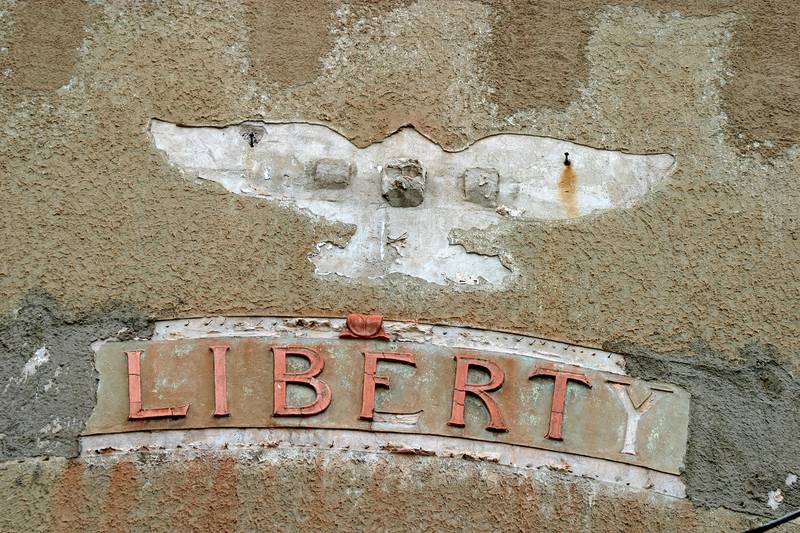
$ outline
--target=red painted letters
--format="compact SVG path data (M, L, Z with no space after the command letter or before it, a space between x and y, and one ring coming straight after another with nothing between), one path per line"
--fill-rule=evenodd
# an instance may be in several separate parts
M497 406L494 400L488 393L499 389L504 381L504 372L494 362L460 355L455 355L457 363L452 405L451 416L448 424L453 426L464 427L464 404L467 392L473 394L483 402L489 414L490 422L486 429L497 431L508 431ZM467 383L469 367L477 367L486 370L490 375L489 382L482 384Z
M539 376L546 376L555 378L551 407L551 412L548 432L544 437L555 440L563 440L562 434L563 417L567 385L570 380L581 383L591 388L591 384L589 379L586 375L581 373L558 370L555 366L547 364L541 364L536 366L529 376L529 379Z
M317 352L309 348L299 347L273 347L274 361L274 372L273 392L274 404L273 413L277 416L309 416L323 412L330 404L332 397L331 391L328 384L316 378L322 371L324 367L324 360ZM299 407L290 407L286 405L287 383L299 383L313 388L316 393L316 398L312 403ZM309 362L310 369L300 372L286 372L286 362L287 354L306 358Z
M412 366L416 366L416 359L414 355L406 353L393 353L364 351L364 369L362 393L362 404L360 418L367 420L372 420L374 415L374 407L376 388L378 386L389 387L389 378L385 376L380 376L376 374L377 370L378 361L389 361L407 364Z
M573 350L564 358L547 357L532 340L523 344L504 334L480 336L449 328L398 329L396 342L386 344L372 340L341 340L328 322L307 323L297 330L290 321L261 320L234 324L233 333L218 330L218 322L209 323L208 337L190 323L188 330L163 330L158 341L114 343L98 348L96 362L100 379L95 410L84 430L86 436L142 431L228 429L197 434L212 441L227 434L244 442L255 438L266 447L265 438L336 447L357 444L361 449L427 455L430 445L468 456L485 452L460 439L578 454L679 474L688 434L689 394L673 385L643 382L621 374L610 354ZM536 454L506 448L499 450L510 462L539 461ZM340 432L375 431L374 435L354 437ZM377 334L380 327L375 323L361 332ZM97 446L102 441L91 436L86 442ZM147 440L144 435L135 435L130 442ZM420 437L392 437L395 433ZM438 438L457 440L435 443ZM492 338L503 344L490 346ZM584 367L581 360L595 363Z
M128 377L129 419L133 420L144 419L172 417L185 417L189 408L189 404L183 406L162 408L144 409L143 406L141 390L141 365L140 358L142 351L130 351L125 352L127 357Z
M209 349L213 352L214 374L215 406L214 416L226 416L231 415L228 406L226 364L226 354L229 349L228 345L220 345L216 346L210 346Z
M273 346L273 415L278 416L311 416L324 412L333 400L330 385L318 378L326 364L320 353L310 347L292 346ZM484 404L489 416L488 430L504 432L508 430L495 399L490 393L498 390L504 385L505 373L495 362L467 355L455 355L456 367L449 426L465 427L465 401L467 394L472 394ZM554 378L549 424L546 439L563 440L564 413L568 383L572 381L591 388L590 378L580 372L561 370L553 364L543 363L537 365L529 375L529 379L541 376ZM370 420L374 418L377 387L389 387L389 377L377 374L378 362L384 361L417 366L416 356L410 353L398 353L375 351L363 351L364 361L360 419ZM134 420L186 416L189 406L143 409L141 378L141 351L127 351L128 379L129 419ZM213 356L214 386L214 417L229 416L226 358L230 345L210 345ZM301 406L287 406L287 388L288 384L297 384L312 388L315 392L315 398L311 403ZM308 370L287 372L287 356L300 356L309 362ZM489 374L489 380L484 383L469 383L470 368L481 369ZM372 323L370 333L379 334L381 325Z

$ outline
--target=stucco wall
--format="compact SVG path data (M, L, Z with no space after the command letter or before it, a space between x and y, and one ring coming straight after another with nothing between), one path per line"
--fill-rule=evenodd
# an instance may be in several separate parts
M66 484L78 482L87 501L105 502L86 523L99 530L106 519L135 523L148 513L106 500L108 478L153 506L206 506L207 494L180 488L183 473L197 467L211 479L225 469L247 471L243 458L124 458L97 463L34 456L74 457L78 435L95 402L91 343L98 339L146 337L151 320L205 315L343 316L351 311L380 313L390 318L524 332L624 353L632 375L676 383L694 395L685 480L690 500L672 503L610 487L497 469L498 485L456 487L450 471L489 483L482 466L403 458L412 493L393 517L380 502L394 502L407 486L374 464L346 456L294 459L283 465L272 455L258 475L277 476L276 490L298 493L283 505L245 503L262 488L245 474L226 481L242 506L231 515L262 526L273 516L300 526L305 507L340 509L348 503L329 500L351 476L375 502L376 528L406 523L415 508L422 526L447 520L424 496L429 489L458 491L446 508L448 519L470 508L477 528L490 528L496 519L528 528L556 513L570 526L591 524L603 530L715 529L716 520L730 520L732 530L749 520L716 508L768 517L800 506L800 484L785 485L788 474L800 475L800 353L798 349L800 117L793 105L800 95L800 9L794 1L493 2L434 0L370 2L28 2L0 1L0 200L4 210L0 246L0 344L2 348L0 436L2 483L22 493L13 507L41 528L80 522L82 512L62 504ZM180 124L224 126L251 119L319 122L329 125L363 148L408 124L448 150L488 135L515 132L556 138L603 149L674 155L677 169L636 205L568 220L521 220L479 231L455 231L450 238L471 252L501 256L515 275L502 287L438 285L398 274L374 281L316 275L309 257L318 242L346 243L355 229L264 200L228 194L222 187L182 174L154 145L148 130L153 118ZM311 493L303 469L315 470L331 484L329 494ZM498 501L516 501L514 514L488 517ZM776 510L767 506L767 493L781 488L785 500ZM142 488L141 478L157 476L160 488ZM571 497L577 502L571 515L559 509ZM541 501L528 496L527 489L549 492ZM8 530L26 522L3 522Z
M147 453L120 459L101 457L69 462L62 459L34 460L0 467L0 486L8 499L14 499L14 512L0 515L0 528L11 531L112 531L378 531L652 531L742 531L759 520L724 510L695 510L689 502L656 495L645 496L618 484L600 484L552 471L515 472L495 465L461 460L410 456L390 456L358 451L335 454L324 451L268 449L216 454L181 453L177 455Z

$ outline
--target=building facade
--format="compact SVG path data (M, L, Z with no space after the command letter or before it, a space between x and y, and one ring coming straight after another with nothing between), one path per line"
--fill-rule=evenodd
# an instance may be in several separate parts
M0 474L2 531L745 531L800 507L800 219L800 113L800 9L794 1L594 1L391 0L110 2L0 0L0 196L4 208L0 299ZM776 530L800 531L794 522Z

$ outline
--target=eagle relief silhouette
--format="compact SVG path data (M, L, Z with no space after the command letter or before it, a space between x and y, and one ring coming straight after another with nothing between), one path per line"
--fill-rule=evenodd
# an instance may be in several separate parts
M513 273L498 257L469 252L451 240L452 229L484 229L514 218L548 220L580 217L596 211L628 207L648 193L651 188L673 172L676 160L669 154L638 155L593 148L555 139L522 134L499 134L485 137L460 150L448 152L410 127L402 128L382 141L360 149L328 126L299 122L281 123L249 122L223 127L187 127L152 119L149 129L156 148L164 152L169 162L190 175L220 183L228 192L289 204L329 220L356 225L356 232L343 248L323 241L309 255L318 275L336 275L354 278L378 278L397 272L439 284L501 284Z

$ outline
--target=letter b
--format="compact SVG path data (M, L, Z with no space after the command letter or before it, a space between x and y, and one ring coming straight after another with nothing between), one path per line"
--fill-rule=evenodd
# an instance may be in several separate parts
M317 352L309 348L299 347L273 347L274 361L273 399L274 403L273 415L278 416L310 416L323 412L330 404L332 397L331 391L328 384L316 378L322 371L324 367L324 360ZM287 383L296 383L313 388L316 394L315 400L308 405L297 407L291 407L286 405L287 389ZM305 358L309 361L310 368L300 372L286 372L286 359L288 355L299 356Z

